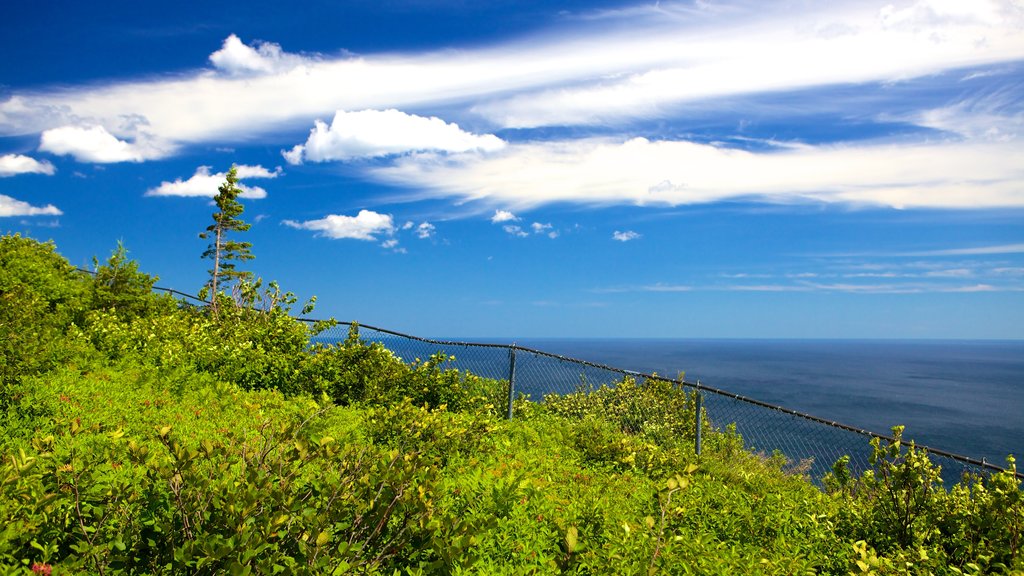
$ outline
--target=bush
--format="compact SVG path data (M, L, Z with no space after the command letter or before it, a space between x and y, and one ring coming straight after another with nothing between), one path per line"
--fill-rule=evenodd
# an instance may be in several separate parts
M694 395L668 381L657 379L647 380L641 384L631 377L626 377L614 386L603 385L597 388L582 386L573 393L563 395L549 394L544 397L543 405L551 413L575 419L594 417L613 423L624 433L640 435L662 446L692 446L695 437L696 423L694 415L696 408ZM702 429L710 431L711 427L702 409Z
M9 402L12 387L24 376L43 372L64 363L77 352L64 344L62 336L72 323L79 322L88 307L88 280L57 253L52 243L41 243L16 235L0 236L0 410Z
M1024 569L1020 540L1024 523L1024 503L1013 457L1008 458L1008 470L986 477L968 476L948 490L943 487L940 468L933 464L925 451L902 442L903 427L893 427L893 441L872 440L871 468L858 478L852 478L846 469L846 459L840 460L824 483L828 492L841 502L837 516L837 529L853 541L860 571L866 573L876 569L893 573L909 573L909 566L921 570L931 569L941 573L999 573Z
M0 573L197 574L234 573L533 574L537 573L708 574L1020 574L1024 509L1020 481L1013 472L967 478L947 491L925 452L903 442L899 427L891 443L873 442L872 470L855 479L840 460L822 491L785 466L785 456L751 454L733 427L713 430L701 412L706 441L700 458L693 451L696 406L693 395L662 380L634 381L547 398L540 404L517 400L517 420L503 420L509 384L450 369L451 357L441 354L407 364L379 344L360 341L356 326L341 345L310 344L310 336L331 323L302 324L288 315L295 296L244 282L214 315L144 294L153 283L119 249L92 281L71 269L52 247L15 236L0 239L3 422L0 433Z

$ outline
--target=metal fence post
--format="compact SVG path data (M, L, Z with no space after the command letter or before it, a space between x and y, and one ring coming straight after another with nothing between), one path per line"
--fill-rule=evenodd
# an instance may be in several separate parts
M702 397L700 391L700 381L698 380L696 384L695 397L695 451L697 456L701 456L702 446L702 419L701 415L702 409Z
M515 394L515 363L516 359L515 348L515 344L509 349L509 381L508 400L507 417L510 421L513 417L513 406Z

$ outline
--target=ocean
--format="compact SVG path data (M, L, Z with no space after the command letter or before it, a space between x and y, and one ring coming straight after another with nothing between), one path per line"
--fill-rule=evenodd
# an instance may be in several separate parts
M1024 455L1024 341L737 340L611 339L518 339L517 345L630 370L673 377L685 371L685 379L859 428L886 434L894 424L906 426L904 437L924 445L1003 465L1007 454Z

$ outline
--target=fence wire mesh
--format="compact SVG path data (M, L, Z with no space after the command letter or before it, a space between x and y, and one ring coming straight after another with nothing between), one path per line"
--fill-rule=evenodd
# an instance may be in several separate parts
M655 380L668 381L687 390L689 394L699 394L710 429L705 434L734 429L742 438L746 449L769 456L781 453L791 468L805 472L818 482L842 456L849 457L848 469L856 475L870 468L871 440L877 438L884 442L893 440L889 436L847 426L818 417L793 411L697 383L663 378L539 351L514 345L460 342L425 339L366 325L357 325L359 337L365 342L379 342L408 364L441 353L453 357L448 366L483 377L512 382L512 395L541 403L548 394L561 395L619 385L628 377L642 384ZM958 481L965 473L984 475L1003 470L993 464L934 448L926 448L933 463L940 467L946 483ZM317 340L326 343L341 342L347 338L351 323L339 323L334 327L318 335Z
M641 382L667 379L512 345L443 341L420 338L385 329L345 322L337 322L334 327L320 333L315 340L326 343L338 343L346 340L350 328L355 326L362 341L380 343L408 363L424 360L439 352L454 357L448 366L483 377L512 382L509 396L521 396L532 402L541 402L547 394L565 395L582 390L594 390L604 386L615 387L629 377ZM794 466L803 468L814 479L819 481L843 455L849 457L849 470L856 475L870 468L870 439L893 440L888 436L855 428L810 415L797 412L692 382L667 380L699 396L701 408L713 430L721 431L733 428L743 439L745 448L768 455L780 453ZM1004 469L987 462L926 446L932 462L941 468L945 482L956 481L965 474L990 474ZM199 297L165 287L153 287L154 291L182 297L181 304L196 306L209 303ZM94 271L78 268L79 272L94 275ZM510 398L509 417L513 416ZM310 323L316 320L298 319Z

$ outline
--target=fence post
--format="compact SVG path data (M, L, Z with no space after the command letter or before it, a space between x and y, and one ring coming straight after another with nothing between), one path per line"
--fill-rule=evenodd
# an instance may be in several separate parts
M702 419L701 415L702 409L702 397L700 391L700 381L698 380L696 384L695 397L695 451L697 456L701 456L702 446Z
M515 362L516 358L515 349L515 343L509 350L510 363L509 364L509 383L508 400L507 417L510 421L513 417L513 406L515 394Z

